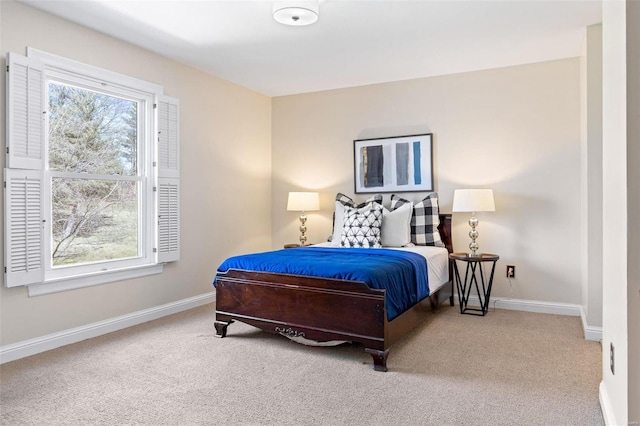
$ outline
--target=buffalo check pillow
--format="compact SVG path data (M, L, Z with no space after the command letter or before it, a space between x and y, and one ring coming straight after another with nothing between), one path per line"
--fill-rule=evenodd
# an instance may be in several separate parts
M421 245L445 247L438 230L439 223L439 209L437 193L432 193L414 205L411 221L411 242L416 245ZM411 202L394 194L391 197L391 212L397 209L401 206Z

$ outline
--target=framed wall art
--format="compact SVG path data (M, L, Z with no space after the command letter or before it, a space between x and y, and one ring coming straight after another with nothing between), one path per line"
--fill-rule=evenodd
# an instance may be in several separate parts
M433 191L433 174L432 133L372 139L354 140L354 161L355 193L405 192L426 191Z

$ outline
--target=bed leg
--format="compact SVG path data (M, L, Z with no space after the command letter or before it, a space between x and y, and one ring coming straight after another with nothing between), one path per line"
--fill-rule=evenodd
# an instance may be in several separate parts
M215 320L214 324L216 331L216 337L222 338L226 337L227 328L229 324L230 324L234 321L233 320L225 321L219 321Z
M430 307L432 311L434 311L438 309L439 292L430 296L429 297Z
M365 351L371 355L373 359L374 365L374 370L377 371L385 372L388 370L386 364L388 354L389 350L382 351L373 349L365 348Z

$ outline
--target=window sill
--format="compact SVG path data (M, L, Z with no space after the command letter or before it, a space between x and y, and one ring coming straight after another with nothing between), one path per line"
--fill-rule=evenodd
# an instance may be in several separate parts
M129 268L91 274L81 275L67 278L48 281L41 284L37 284L28 286L28 293L29 297L44 295L103 284L119 281L127 280L162 273L164 264L154 264Z

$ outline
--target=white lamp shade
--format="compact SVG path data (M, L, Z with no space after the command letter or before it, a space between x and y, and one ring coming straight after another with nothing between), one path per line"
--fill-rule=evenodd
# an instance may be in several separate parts
M289 211L319 211L319 194L316 192L289 192L288 198L287 209Z
M491 212L495 211L495 207L493 193L492 189L458 189L460 190L455 190L452 211L455 212Z

